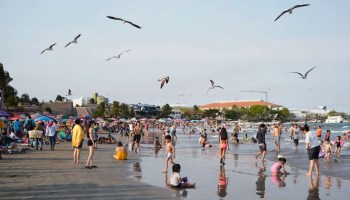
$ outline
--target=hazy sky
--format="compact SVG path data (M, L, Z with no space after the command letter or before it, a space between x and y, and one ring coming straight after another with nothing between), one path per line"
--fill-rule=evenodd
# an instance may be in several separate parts
M269 91L269 101L291 108L311 108L320 105L346 112L350 112L350 94L348 88L350 77L349 57L350 47L350 1L346 0L331 1L327 0L290 1L266 0L235 1L231 0L212 1L202 0L108 0L62 0L58 1L36 0L0 0L0 61L14 79L11 84L18 90L19 94L26 93L41 100L55 99L57 94L65 95L70 87L75 97L89 96L95 91L114 100L129 103L146 103L160 105L167 103L205 104L215 101L237 99L265 99L264 94L242 93L241 90L256 90ZM274 19L284 10L296 4L311 3L309 7L296 9L292 15L287 14L274 23ZM124 18L140 25L141 29L106 18L107 15ZM296 74L286 73L292 71L305 72L313 66L318 67L309 74L309 79L303 81ZM210 85L209 78L224 87L224 90L212 90L207 97L206 92ZM160 90L157 80L163 76L170 76L170 83ZM105 59L128 49L132 51L122 55L121 59L106 62ZM79 43L62 48L81 32ZM41 51L56 42L54 51L40 55Z

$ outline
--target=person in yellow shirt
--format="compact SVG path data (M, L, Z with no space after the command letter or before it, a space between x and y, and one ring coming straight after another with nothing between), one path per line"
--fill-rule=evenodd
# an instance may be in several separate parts
M115 152L115 155L112 156L117 160L126 160L127 158L127 151L125 147L123 146L122 142L118 142Z
M79 117L78 119L75 120L75 123L72 128L72 146L74 150L73 157L73 163L75 163L79 164L80 156L80 152L82 147L84 135L84 131L81 125L80 126L81 121Z

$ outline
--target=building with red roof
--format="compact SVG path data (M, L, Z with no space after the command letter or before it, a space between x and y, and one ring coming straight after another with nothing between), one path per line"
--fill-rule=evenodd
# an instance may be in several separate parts
M205 110L212 109L216 109L221 110L225 108L226 109L230 109L235 106L236 107L240 107L249 108L252 106L258 105L267 106L273 109L279 109L283 107L283 106L276 104L268 102L266 102L262 100L241 100L237 101L220 101L200 106L200 109Z

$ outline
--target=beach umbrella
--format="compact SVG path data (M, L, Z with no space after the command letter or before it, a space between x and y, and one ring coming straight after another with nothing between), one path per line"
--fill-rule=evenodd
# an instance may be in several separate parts
M53 120L53 119L46 116L41 116L37 118L33 121L42 121L49 122Z
M87 119L91 119L91 116L89 115L85 115L84 118Z
M142 118L141 121L147 121L149 119L145 118Z

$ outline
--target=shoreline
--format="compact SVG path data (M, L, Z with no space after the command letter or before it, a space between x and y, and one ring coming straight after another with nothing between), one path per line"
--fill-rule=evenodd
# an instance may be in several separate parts
M3 160L0 161L0 182L2 186L0 189L0 199L75 199L160 199L167 199L174 198L168 190L139 181L132 179L135 175L132 170L132 166L141 161L142 154L129 153L127 161L116 161L112 158L115 146L110 144L98 144L98 148L95 152L95 164L99 167L95 169L85 169L85 164L88 152L85 139L79 165L72 164L72 157L71 142L66 142L56 145L55 151L50 151L47 146L43 151L33 150L32 149L23 154L7 155L3 155Z

